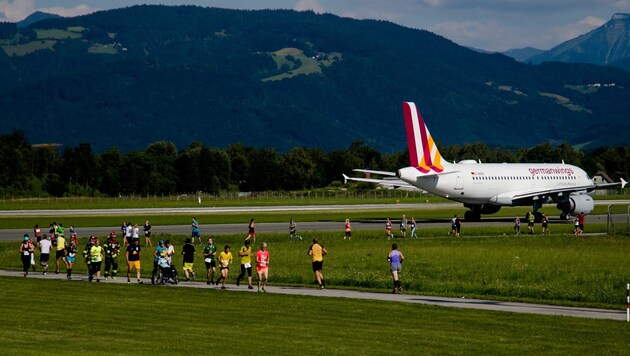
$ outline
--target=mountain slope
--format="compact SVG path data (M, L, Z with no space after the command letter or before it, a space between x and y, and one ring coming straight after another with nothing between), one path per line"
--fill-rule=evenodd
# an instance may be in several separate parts
M619 60L630 57L630 14L614 14L610 20L600 27L574 39L565 42L545 52L534 56L529 59L534 63L541 63L547 61L574 62L590 63L603 65L612 63Z
M18 22L17 23L17 27L20 28L24 28L30 26L30 25L43 20L51 18L61 18L61 16L54 14L47 13L39 11L36 11L22 20Z
M346 147L357 138L386 153L406 148L401 101L416 101L435 138L444 144L483 141L491 145L530 146L547 141L607 143L613 139L629 141L628 125L630 74L618 69L576 64L546 64L539 66L524 65L504 56L476 53L426 31L416 30L381 21L347 19L329 15L279 10L245 11L192 7L138 6L72 18L50 19L36 24L0 42L0 90L0 131L24 130L32 142L58 142L71 145L89 141L98 152L117 144L124 151L142 148L153 141L168 140L183 148L195 139L219 148L235 143L286 150L295 146L317 146L327 150ZM615 82L617 86L588 90L588 84Z
M520 62L527 62L529 58L544 52L544 50L539 49L531 47L523 47L525 48L511 49L500 53L515 59Z

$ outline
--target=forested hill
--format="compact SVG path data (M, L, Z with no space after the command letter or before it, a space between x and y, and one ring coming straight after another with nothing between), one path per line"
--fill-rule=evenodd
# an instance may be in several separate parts
M444 145L482 141L490 145L525 147L548 141L567 141L573 144L609 145L630 142L630 73L614 68L575 64L550 63L534 66L519 63L505 56L476 53L429 32L402 27L388 22L351 19L285 10L244 11L194 7L136 6L73 18L47 19L20 30L13 24L0 24L0 132L24 131L31 142L73 145L87 141L99 152L115 145L125 151L147 147L149 143L168 139L183 148L195 140L216 148L239 142L253 147L273 147L282 151L295 146L319 147L327 150L346 147L358 138L384 153L406 148L401 101L416 101L434 137Z

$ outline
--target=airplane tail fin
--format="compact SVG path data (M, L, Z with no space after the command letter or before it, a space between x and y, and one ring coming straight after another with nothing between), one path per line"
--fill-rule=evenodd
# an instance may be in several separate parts
M413 102L403 102L403 110L405 122L410 160L410 165L423 173L428 173L432 171L439 174L444 169L441 156L435 143L418 110Z

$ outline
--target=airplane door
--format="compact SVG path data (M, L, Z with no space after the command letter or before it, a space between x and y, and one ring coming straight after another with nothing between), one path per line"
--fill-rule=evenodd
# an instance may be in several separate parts
M453 189L458 190L463 190L463 177L462 175L458 173L456 176L455 188Z

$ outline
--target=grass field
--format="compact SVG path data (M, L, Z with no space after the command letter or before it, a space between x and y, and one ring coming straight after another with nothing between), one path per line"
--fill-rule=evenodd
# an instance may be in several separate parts
M456 309L427 306L336 298L306 297L132 285L93 284L74 282L37 280L2 277L0 295L3 321L0 325L0 348L3 354L149 354L302 354L341 355L428 354L626 354L630 332L625 322Z
M517 301L598 307L617 309L624 307L626 283L630 282L630 271L627 267L627 253L630 249L630 241L627 237L606 235L578 237L571 235L522 236L504 235L505 228L464 229L464 239L447 238L444 229L423 229L423 238L412 240L395 240L406 257L402 275L403 285L409 293ZM383 231L355 231L352 241L342 241L342 233L324 232L302 232L305 241L289 242L286 234L260 234L258 242L268 241L271 254L271 283L283 285L314 285L307 249L313 236L319 238L329 250L324 270L328 285L332 287L388 292L392 287L386 257L392 242L385 239ZM18 251L19 243L0 243L0 268L21 269ZM225 244L231 244L234 255L242 244L243 235L219 235L214 237L220 249ZM151 247L142 254L144 276L149 278L152 267ZM204 281L205 273L199 248L195 268L198 278ZM177 252L181 251L184 236L161 236L173 240ZM85 273L85 264L80 260L75 268L76 273ZM231 273L231 284L234 280L239 263L237 259ZM181 257L176 255L175 264L181 269ZM126 266L121 266L119 270L126 274ZM123 264L124 256L118 259Z

